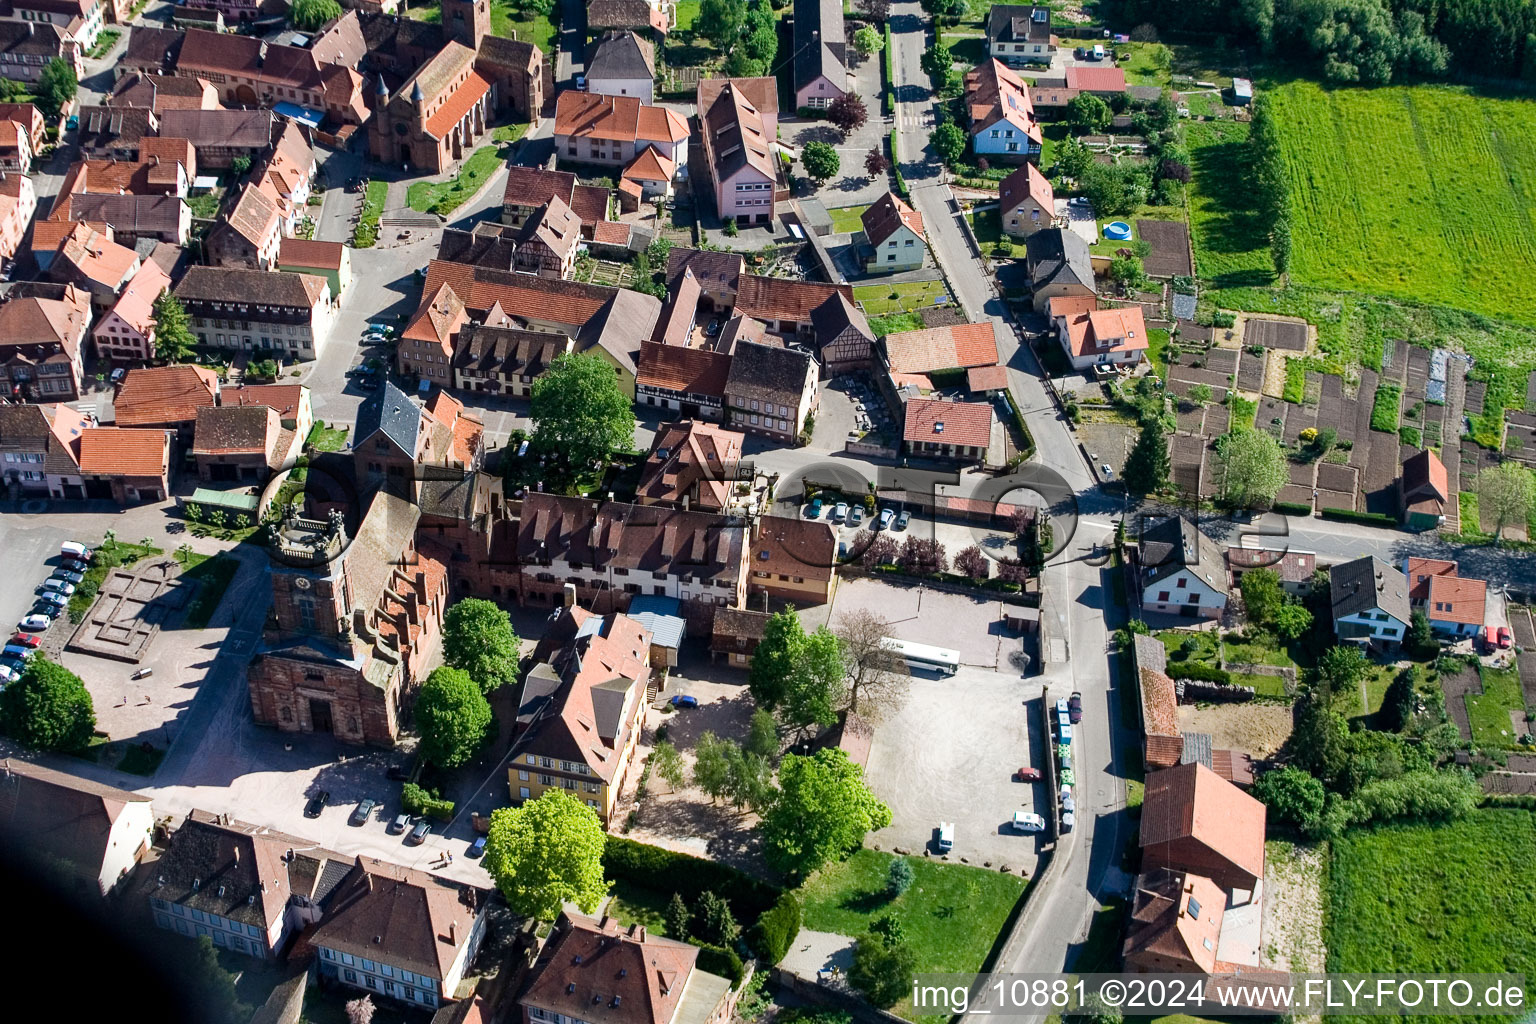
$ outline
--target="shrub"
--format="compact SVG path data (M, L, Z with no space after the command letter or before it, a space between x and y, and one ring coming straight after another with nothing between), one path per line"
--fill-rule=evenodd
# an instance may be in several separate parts
M1205 681L1226 685L1232 685L1231 674L1224 669L1198 662L1183 661L1170 663L1168 667L1168 673L1172 678Z
M453 801L439 798L436 790L428 790L414 783L407 782L402 788L402 805L408 814L434 817L444 821L451 819L455 806Z
M772 908L760 916L751 934L751 944L769 963L778 964L791 947L802 925L803 915L801 904L792 892L783 892Z
M1313 511L1311 506L1304 503L1277 502L1272 505L1272 510L1280 514L1298 516L1311 516Z
M1339 508L1323 508L1320 512L1321 518L1341 521L1354 522L1372 525L1385 526L1398 526L1398 520L1394 516L1383 514L1357 511Z
M890 867L886 891L888 896L893 899L902 895L914 882L915 874L910 862L904 857L899 856L892 860Z
M773 906L781 890L731 867L616 836L608 835L603 858L605 874L612 879L626 879L656 890L677 892L690 902L696 902L704 891L712 891L727 901L738 918L749 919L758 917Z
M734 950L712 945L700 944L697 965L702 971L729 979L734 987L740 984L744 975L744 965L742 959Z

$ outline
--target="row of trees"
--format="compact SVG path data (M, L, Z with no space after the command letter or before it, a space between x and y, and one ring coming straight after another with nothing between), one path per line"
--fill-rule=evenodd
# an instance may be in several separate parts
M1479 75L1536 81L1536 8L1521 0L1226 0L1118 0L1119 14L1127 23L1149 22L1161 27L1200 34L1225 33L1255 44L1267 55L1298 55L1319 64L1331 81L1383 84L1402 76L1444 77L1459 66Z
M1271 96L1266 93L1254 98L1249 136L1250 166L1250 183L1254 207L1259 219L1260 230L1269 237L1273 265L1277 276L1284 276L1290 268L1292 244L1289 190L1286 183L1280 133L1274 117Z
M773 5L766 0L703 0L693 31L713 41L726 57L725 72L729 77L761 77L771 73L778 50L777 21Z
M434 670L423 683L414 707L415 722L421 737L420 753L429 762L443 768L454 768L469 762L489 739L494 716L486 695L517 680L520 640L507 613L491 601L470 598L454 603L444 615L443 651L446 664Z

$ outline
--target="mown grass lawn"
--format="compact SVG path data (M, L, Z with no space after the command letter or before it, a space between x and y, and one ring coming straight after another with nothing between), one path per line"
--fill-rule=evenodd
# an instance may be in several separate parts
M672 31L685 31L691 29L699 14L702 0L679 0L675 5L675 13L676 23Z
M549 15L535 15L523 20L508 0L492 0L490 24L493 35L531 42L543 52L547 60L553 61L557 53L555 43L559 30L558 22L560 6L557 2ZM415 20L433 24L441 24L441 7L434 2L424 6L408 8L406 16Z
M496 126L492 132L492 140L501 144L512 144L521 139L526 133L529 127L528 123L514 123L514 124Z
M498 146L486 146L478 149L466 160L454 177L440 183L418 182L411 185L407 193L407 203L413 210L448 215L474 196L503 163Z
M1431 86L1330 90L1308 81L1291 81L1272 91L1291 197L1294 246L1291 276L1304 284L1445 305L1536 325L1536 304L1529 302L1529 283L1536 254L1536 110L1529 101L1484 97L1462 88Z
M832 221L832 228L835 233L851 234L862 230L861 216L869 206L865 205L837 208L828 210Z
M857 937L880 915L895 914L918 957L918 972L977 972L1026 889L1027 881L1017 875L912 857L908 858L916 877L908 892L891 901L884 893L893 854L861 848L845 862L828 865L808 879L800 889L806 928ZM901 1001L892 1011L912 1020L910 999Z
M935 305L937 300L949 300L949 294L941 281L927 281L892 284L860 286L854 288L855 300L862 303L867 315L876 316L905 311L910 312Z
M1530 979L1536 972L1536 877L1528 868L1536 849L1536 829L1531 812L1512 809L1482 809L1459 821L1436 826L1395 826L1353 831L1333 843L1328 883L1330 903L1326 924L1327 970L1340 972L1521 972ZM1407 1017L1407 1021L1429 1021L1429 1017ZM1482 1021L1509 1019L1481 1016Z
M651 935L668 936L665 912L672 895L639 885L626 879L615 879L612 888L612 898L606 911L624 926L636 923L642 924ZM743 926L750 926L750 921Z
M1192 182L1189 191L1190 226L1195 248L1197 273L1207 288L1261 287L1269 285L1275 276L1267 236L1252 206L1252 196L1246 179L1250 162L1247 143L1248 124L1219 121L1188 124L1186 133L1191 159Z
M223 553L212 556L193 553L187 560L182 576L187 579L197 581L198 587L196 595L188 609L185 624L188 628L202 629L207 626L218 606L228 586L238 571L240 563L235 558Z
M1484 692L1480 695L1469 694L1464 698L1471 727L1473 744L1486 748L1512 747L1521 736L1513 730L1509 711L1522 711L1525 707L1522 688L1517 671L1510 669L1492 669L1485 667L1479 671Z
M338 427L328 426L322 421L316 421L313 426L306 442L308 446L318 451L339 452L346 446L349 428L345 425Z
M920 317L915 313L893 313L883 316L869 316L870 327L876 338L882 338L889 334L922 329L924 325Z

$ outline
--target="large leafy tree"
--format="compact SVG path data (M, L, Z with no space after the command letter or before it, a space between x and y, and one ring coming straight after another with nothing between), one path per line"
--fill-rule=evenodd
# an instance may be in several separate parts
M748 678L749 691L758 705L769 710L776 708L783 700L787 689L786 682L805 639L805 632L795 609L791 606L770 616L764 627L764 634L754 654Z
M864 781L862 768L850 761L841 749L823 749L808 757L787 754L779 769L779 790L763 818L761 826L767 859L773 867L793 877L804 877L831 860L842 859L861 845L866 832L886 827L891 822L891 810L873 795Z
M444 617L443 632L444 658L451 667L464 670L486 694L517 679L520 641L507 613L492 601L471 598L458 601L450 607Z
M153 305L155 325L155 353L157 357L173 361L183 361L191 357L196 340L190 328L189 319L180 300L167 288L156 299Z
M64 106L76 96L78 91L78 80L71 64L60 58L54 58L45 65L34 91L35 103L48 121L56 120Z
M838 638L824 625L806 636L786 684L785 699L780 710L781 720L790 727L804 730L814 725L829 726L836 722L838 712L844 705L846 686L846 668Z
M936 155L946 163L952 164L964 154L967 143L966 133L960 126L952 122L945 122L930 133L930 144Z
M1217 442L1217 454L1223 466L1222 496L1231 505L1243 508L1269 507L1281 488L1290 481L1286 457L1275 438L1266 431L1245 429L1223 435Z
M702 0L697 18L694 23L694 32L710 39L723 51L735 44L746 23L748 13L746 0Z
M1110 124L1113 114L1108 105L1100 98L1090 93L1084 92L1072 99L1068 106L1067 118L1071 127L1080 133L1100 132Z
M849 970L848 979L850 984L876 1006L886 1008L893 1006L911 991L917 963L916 953L905 940L872 929L858 938Z
M504 808L493 811L483 863L514 914L548 921L559 915L563 903L574 902L584 913L592 913L609 890L601 862L606 838L596 812L562 790L547 790L543 795L516 808Z
M1254 568L1244 573L1240 581L1240 587L1250 623L1266 625L1274 621L1285 602L1285 596L1278 574L1271 568Z
M306 31L311 31L319 28L328 22L342 16L342 7L336 0L294 0L290 9L290 20L296 28Z
M852 45L856 52L862 57L866 57L873 53L883 50L884 44L884 39L881 33L869 26L864 26L856 31L853 36Z
M91 696L77 675L39 653L28 661L20 678L0 690L0 723L7 734L29 748L45 751L77 752L86 748L94 732L96 721Z
M480 688L467 672L461 669L444 666L433 671L422 685L414 710L417 727L421 734L421 753L428 761L449 769L467 763L484 744L493 716L492 710Z
M1315 834L1321 823L1326 796L1322 783L1303 769L1295 766L1288 766L1278 770L1267 772L1258 779L1254 786L1253 795L1267 806L1278 820L1291 824L1306 835Z
M613 452L631 452L635 425L632 403L621 388L615 369L597 354L567 353L558 356L532 386L530 413L535 425L531 441L534 451L565 460L578 473L595 464L605 462Z
M1477 473L1476 486L1480 509L1487 509L1495 518L1495 538L1501 537L1505 525L1527 521L1536 500L1536 483L1530 470L1516 462L1506 461ZM1480 529L1479 524L1463 524L1463 532Z
M954 67L954 57L948 46L941 42L937 42L924 52L920 59L921 70L929 76L933 89L937 92L944 92L951 88L959 76Z
M837 174L840 167L840 160L836 151L829 143L813 141L805 144L801 155L802 164L807 174L816 182L825 182Z
M828 107L828 119L846 136L864 126L867 120L867 108L862 98L854 93L847 93L834 100Z

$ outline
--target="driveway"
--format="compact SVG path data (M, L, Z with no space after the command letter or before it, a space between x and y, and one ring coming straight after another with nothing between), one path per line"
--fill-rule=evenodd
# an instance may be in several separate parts
M781 138L800 149L809 141L828 142L837 150L840 162L839 173L815 191L814 195L830 208L870 204L891 189L886 174L870 178L864 170L865 156L872 149L882 149L891 124L882 114L881 98L883 94L881 70L882 57L873 54L851 69L855 80L854 92L865 101L868 117L864 126L844 138L841 131L826 121L800 119L793 116L780 118ZM804 176L803 166L797 163L796 174Z

